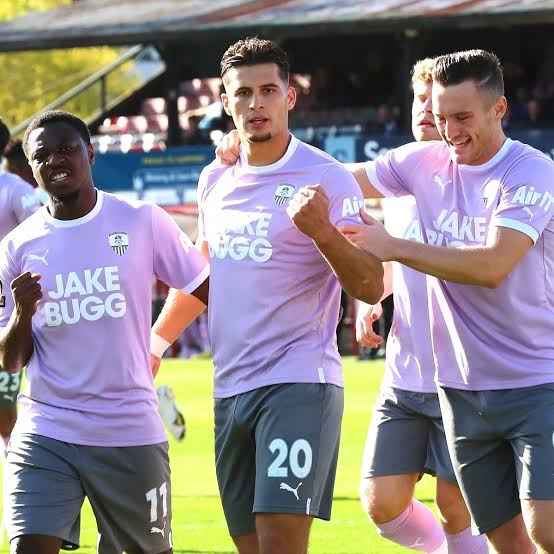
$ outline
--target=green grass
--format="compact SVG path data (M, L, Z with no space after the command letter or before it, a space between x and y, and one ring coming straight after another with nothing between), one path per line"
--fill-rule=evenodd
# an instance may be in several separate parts
M187 418L188 436L183 443L171 442L174 553L197 553L224 554L235 552L227 531L218 495L213 458L212 376L211 360L200 358L186 361L165 360L157 382L171 384ZM360 463L367 428L383 371L381 362L359 362L352 358L345 358L345 406L341 447L331 522L315 521L311 535L310 554L397 554L409 551L379 538L360 506L357 495ZM96 552L96 526L88 503L82 516L81 543L80 552L90 554ZM418 486L417 497L429 504L433 496L434 482L426 477Z

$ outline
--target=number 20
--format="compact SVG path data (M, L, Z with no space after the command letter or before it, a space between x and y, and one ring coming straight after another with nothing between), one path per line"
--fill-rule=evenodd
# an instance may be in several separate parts
M282 439L276 438L269 444L269 450L273 453L277 452L277 455L267 470L268 477L288 478L288 468L283 464L289 457L289 466L292 472L297 478L302 479L306 477L310 472L312 465L312 450L309 442L304 439L297 439L292 445L289 452L287 443ZM303 452L305 459L303 465L300 465L299 456L300 452Z

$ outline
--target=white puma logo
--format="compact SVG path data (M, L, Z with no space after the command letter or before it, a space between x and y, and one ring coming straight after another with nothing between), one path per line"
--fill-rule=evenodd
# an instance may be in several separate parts
M444 189L446 185L448 185L452 182L450 181L443 181L442 177L438 174L435 174L433 178L434 182L442 189Z
M47 266L48 266L48 262L46 258L48 254L48 250L46 250L44 254L42 256L35 254L28 254L28 256L27 257L29 261L32 260L37 260L42 262Z
M421 537L417 537L416 541L411 545L410 544L409 548L416 548L422 546L424 546L424 543L421 539Z
M150 534L157 534L155 533L161 534L162 538L165 538L165 522L164 520L164 524L162 529L161 529L157 527L152 527L150 530Z
M294 488L290 487L287 483L281 482L280 485L280 489L283 490L290 492L295 496L298 501L299 499L298 490L302 484L302 482L299 483L296 488Z

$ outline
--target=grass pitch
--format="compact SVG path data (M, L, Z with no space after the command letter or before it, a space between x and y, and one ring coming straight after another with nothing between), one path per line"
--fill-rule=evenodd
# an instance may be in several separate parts
M173 534L175 554L229 554L236 552L228 535L219 500L214 468L213 449L212 372L210 359L199 358L190 360L164 360L157 382L171 384L187 419L188 434L184 443L171 442L172 487L173 491ZM361 509L358 499L359 470L367 428L383 371L382 362L360 362L353 358L345 358L345 407L342 431L342 439L331 523L315 521L311 534L310 554L398 554L410 551L380 538ZM86 554L96 553L96 527L90 508L87 503L83 511L81 533L81 553ZM417 487L417 497L429 505L434 497L434 481L426 477ZM5 541L1 552L8 552Z

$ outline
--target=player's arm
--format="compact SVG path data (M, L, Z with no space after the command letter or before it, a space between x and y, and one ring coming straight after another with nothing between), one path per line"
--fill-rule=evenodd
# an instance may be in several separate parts
M41 288L39 282L41 275L26 272L15 278L11 283L11 292L13 296L14 307L6 326L0 330L0 365L5 371L15 372L19 371L27 364L33 353L32 326L32 318L36 311L38 303L42 297Z
M383 265L383 293L378 303L374 304L369 304L359 301L357 308L356 323L356 338L357 342L364 346L371 348L376 348L382 344L384 339L373 331L373 323L381 317L383 312L382 303L386 298L392 294L392 262L385 262Z
M499 286L533 245L533 241L528 235L510 228L500 227L493 227L486 244L482 246L468 246L461 248L440 247L392 237L385 229L381 223L364 213L363 218L366 225L360 226L346 226L341 229L352 242L384 261L396 261L422 272L449 281L465 284L494 288Z
M489 288L497 288L513 270L523 257L533 245L532 239L524 233L508 228L496 227L486 246L480 247L448 248L422 244L402 239L394 239L389 257L417 270L445 280L464 284L481 286Z
M176 289L170 289L165 304L152 328L152 332L160 337L170 345L181 335L185 328L189 326L198 316L204 312L208 304L209 282L209 277L194 291L190 294L184 293Z
M370 181L367 170L367 164L365 163L351 163L345 164L345 168L349 171L356 180L362 191L364 198L382 198L383 196L382 192L377 189Z
M187 235L183 233L166 213L156 207L153 212L154 231L153 236L157 237L154 259L154 271L156 276L170 286L170 292L162 310L153 326L151 334L151 363L153 374L157 371L161 357L165 351L178 337L185 328L205 310L208 303L209 287L209 267L204 257L194 246Z
M333 270L342 286L350 296L371 304L375 303L380 299L383 289L383 272L382 265L376 257L349 241L331 222L329 216L329 200L322 186L317 185L304 188L294 195L287 208L289 216L298 229L312 239L324 258Z

